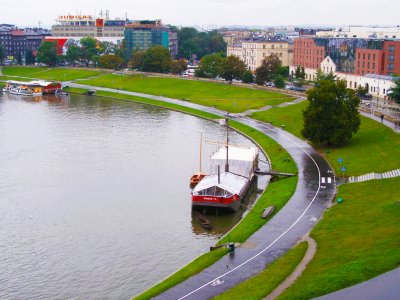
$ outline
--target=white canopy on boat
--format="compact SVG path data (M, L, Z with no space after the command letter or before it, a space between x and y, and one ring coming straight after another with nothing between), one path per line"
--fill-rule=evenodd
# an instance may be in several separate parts
M193 190L193 195L204 195L223 196L230 195L239 194L248 181L248 179L242 176L237 175L232 173L227 173L225 172L220 174L220 183L218 183L218 174L205 176Z

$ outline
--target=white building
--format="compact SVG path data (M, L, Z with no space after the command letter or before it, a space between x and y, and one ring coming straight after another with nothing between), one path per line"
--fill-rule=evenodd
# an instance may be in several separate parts
M316 33L317 37L331 37L352 38L366 38L389 39L400 39L400 26L394 27L374 27L352 26L347 27L341 27L331 31L320 31Z
M386 98L390 90L394 85L394 77L374 74L367 74L363 76L348 73L336 72L336 65L332 59L328 55L320 64L320 70L325 73L332 73L337 76L337 78L346 82L348 88L355 89L359 86L363 87L368 86L369 90L369 93L375 97L382 98ZM306 77L305 79L310 81L316 79L317 69L311 68L305 68L305 73ZM296 70L297 66L290 66L290 73L293 74Z

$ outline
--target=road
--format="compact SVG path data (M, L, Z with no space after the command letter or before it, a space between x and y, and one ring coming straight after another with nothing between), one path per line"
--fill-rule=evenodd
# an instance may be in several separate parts
M323 157L304 141L280 129L247 117L242 117L235 120L261 131L279 143L293 158L298 168L298 182L296 191L286 205L265 225L248 239L241 247L237 248L234 254L229 254L203 271L161 294L154 299L208 299L221 293L255 275L262 270L269 264L288 251L302 237L314 227L334 197L335 191L335 180L332 170ZM70 87L115 92L173 103L209 112L217 115L224 116L225 112L213 108L169 98L138 93L83 85L71 82Z

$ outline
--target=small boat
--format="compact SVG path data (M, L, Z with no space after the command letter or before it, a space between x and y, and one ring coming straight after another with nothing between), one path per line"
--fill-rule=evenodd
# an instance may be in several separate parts
M197 211L194 211L194 216L196 220L199 224L201 226L205 229L210 230L212 229L212 227L211 223L204 215Z
M34 96L34 95L32 90L25 87L18 87L14 88L11 88L9 91L9 93L16 95L30 96Z
M201 132L200 143L200 168L199 172L192 175L190 179L190 188L194 189L193 188L206 176L206 174L202 172L202 134Z
M67 96L70 94L66 92L61 89L57 89L55 92L55 95L58 96Z

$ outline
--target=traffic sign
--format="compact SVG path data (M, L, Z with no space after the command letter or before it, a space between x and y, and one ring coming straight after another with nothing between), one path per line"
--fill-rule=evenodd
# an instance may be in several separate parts
M341 159L340 157L338 160L339 163L342 163L343 161L342 157Z
M342 172L345 172L346 170L347 169L343 166L341 169Z

